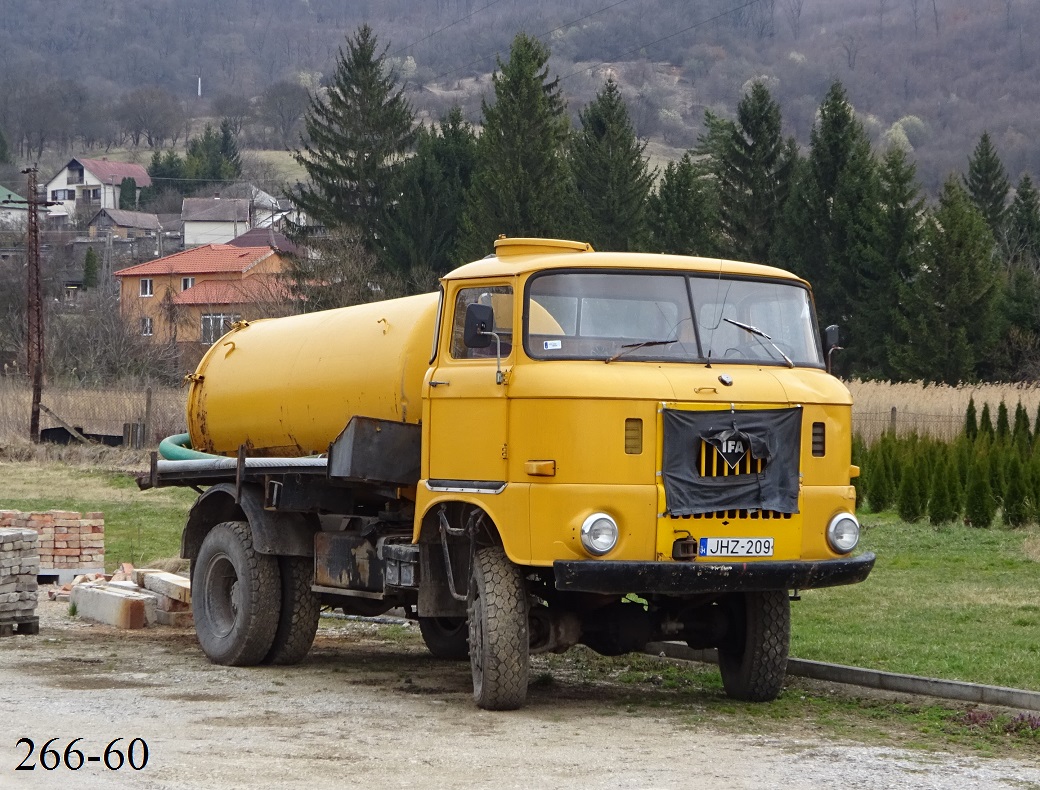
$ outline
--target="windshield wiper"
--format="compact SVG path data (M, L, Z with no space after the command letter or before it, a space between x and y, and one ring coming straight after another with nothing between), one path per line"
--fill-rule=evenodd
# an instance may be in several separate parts
M723 316L723 320L746 331L759 338L763 338L769 342L769 345L778 352L790 368L796 367L793 362L772 340L770 336L755 326L743 323ZM760 344L766 347L766 344L759 340Z
M635 343L623 344L620 351L605 360L607 364L636 349L654 346L665 345L679 342L678 338L673 339L661 340L653 340L643 341Z

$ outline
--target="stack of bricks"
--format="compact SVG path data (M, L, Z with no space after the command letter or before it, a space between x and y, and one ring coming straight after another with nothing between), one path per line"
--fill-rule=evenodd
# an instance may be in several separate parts
M8 635L12 633L38 633L38 619L35 615L38 597L37 580L40 559L37 551L38 545L36 532L28 529L14 528L0 528L0 635Z
M53 510L44 513L38 512L28 513L0 509L0 529L7 527L32 530L39 534L39 575L52 575L48 572L67 572L59 575L68 575L73 571L102 569L104 565L104 515L98 512L88 513L83 518L79 512Z

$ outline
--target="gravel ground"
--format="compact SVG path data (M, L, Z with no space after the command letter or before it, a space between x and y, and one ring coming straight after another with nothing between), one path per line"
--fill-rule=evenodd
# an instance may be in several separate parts
M307 661L295 668L229 668L212 665L201 655L191 630L158 627L129 633L68 618L66 604L41 603L41 635L0 638L0 789L129 788L224 790L294 787L316 790L354 788L607 788L820 789L842 787L915 789L1040 788L1039 763L815 741L806 733L784 737L753 737L715 731L668 708L645 707L631 712L575 688L535 687L527 708L510 714L479 711L471 703L468 664L433 661L410 635L397 641L367 623L325 619ZM87 762L75 773L62 766L47 772L38 765L42 745L53 737L59 753L75 738L86 756L101 756L110 741L123 750L132 738L144 739L149 749L147 766L110 771L100 762ZM35 771L15 771L29 748L17 739L33 739Z

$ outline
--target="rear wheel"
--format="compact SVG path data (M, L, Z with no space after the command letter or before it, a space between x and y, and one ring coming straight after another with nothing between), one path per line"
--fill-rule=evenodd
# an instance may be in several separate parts
M438 658L450 660L461 660L469 657L468 626L466 619L450 617L419 617L418 621L421 635L431 654Z
M250 529L246 522L235 521L218 524L206 535L193 568L193 616L200 645L212 662L223 665L248 666L260 663L271 649L278 626L281 595L280 576L276 558L255 552Z
M312 592L313 576L313 562L312 558L281 556L277 561L281 578L281 606L278 625L271 648L262 661L266 664L286 665L298 663L305 657L314 640L320 614L320 598Z
M521 570L509 561L500 547L489 547L478 550L473 560L471 591L468 604L468 627L474 698L480 708L491 710L513 710L522 706L526 698L529 668L529 635L527 595Z
M754 592L735 595L728 600L729 619L727 637L718 647L719 665L725 691L732 698L748 701L770 701L776 698L782 689L788 660L790 631L790 603L786 591Z

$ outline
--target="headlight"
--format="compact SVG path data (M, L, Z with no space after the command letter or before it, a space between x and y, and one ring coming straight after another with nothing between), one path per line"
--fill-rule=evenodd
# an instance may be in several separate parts
M858 521L854 515L847 513L838 513L830 522L827 529L827 540L830 546L836 553L847 554L851 552L859 542L860 526Z
M594 513L586 518L581 527L581 541L584 547L590 554L598 556L606 554L615 547L618 537L618 527L613 518L604 513Z

